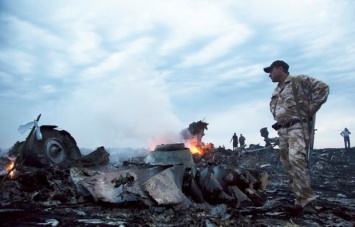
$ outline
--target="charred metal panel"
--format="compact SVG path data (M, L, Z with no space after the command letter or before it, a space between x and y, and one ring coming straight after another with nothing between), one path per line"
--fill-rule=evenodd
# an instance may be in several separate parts
M179 204L185 204L185 206L189 206L192 202L182 193L182 186L183 178L185 170L185 165L176 165L165 170L157 174L143 184L145 191L156 201L158 205Z
M174 165L183 164L189 167L193 166L194 164L190 150L187 148L185 148L183 143L179 143L177 144L167 144L157 145L154 151L151 151L145 159L145 163L152 165Z

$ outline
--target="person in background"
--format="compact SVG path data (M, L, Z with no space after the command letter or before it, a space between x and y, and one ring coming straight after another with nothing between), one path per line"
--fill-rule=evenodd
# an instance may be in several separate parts
M235 132L232 137L230 142L234 141L233 142L233 150L236 150L238 146L238 137Z
M350 147L350 136L351 132L346 128L340 133L341 137L342 135L344 139L345 149L351 148Z
M240 133L239 142L241 149L244 149L245 143L245 137L241 134Z
M272 81L277 84L272 94L270 105L270 110L274 118L277 122L272 126L277 132L279 136L280 159L289 178L289 185L295 196L295 203L289 206L290 215L299 215L303 213L318 213L315 208L317 196L311 188L309 172L309 167L306 159L307 155L307 147L309 146L310 134L308 123L320 108L326 101L329 93L329 86L325 83L310 76L304 75L291 76L289 73L289 65L285 62L281 60L276 60L269 66L264 68L264 72L268 73Z

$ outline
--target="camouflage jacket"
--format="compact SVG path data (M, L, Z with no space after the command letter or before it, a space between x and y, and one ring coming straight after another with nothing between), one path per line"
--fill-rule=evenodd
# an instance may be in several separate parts
M293 119L310 119L320 108L322 104L326 102L329 92L329 86L325 83L321 81L311 77L304 75L293 76L289 75L283 85L278 84L273 93L271 99L270 106L270 110L274 118L277 122L282 123L288 122ZM292 84L292 77L296 77L296 86L300 108L300 112L301 116L299 116L297 109L295 98L293 93Z

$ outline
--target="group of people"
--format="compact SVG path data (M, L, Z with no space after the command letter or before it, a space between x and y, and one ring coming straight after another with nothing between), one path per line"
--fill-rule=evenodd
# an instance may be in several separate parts
M234 133L230 141L231 142L233 142L233 151L237 150L238 146L239 143L241 145L239 146L243 149L245 145L245 138L241 133L239 138L238 140L238 136ZM344 141L345 149L349 149L350 147L350 136L351 132L346 128L344 128L344 130L339 134L343 137ZM262 128L261 131L261 133L263 129L264 129L268 130L266 128ZM268 145L267 143L266 146Z
M244 150L245 144L245 140L246 140L244 136L241 133L239 138L238 140L238 135L237 137L236 133L234 133L230 141L231 142L233 142L233 151L237 150L238 146L238 141L242 150L243 148Z

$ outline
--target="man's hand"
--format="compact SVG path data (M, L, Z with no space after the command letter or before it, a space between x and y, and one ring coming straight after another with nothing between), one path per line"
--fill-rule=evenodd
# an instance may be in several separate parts
M272 128L277 131L279 128L277 121L276 123L272 125Z

